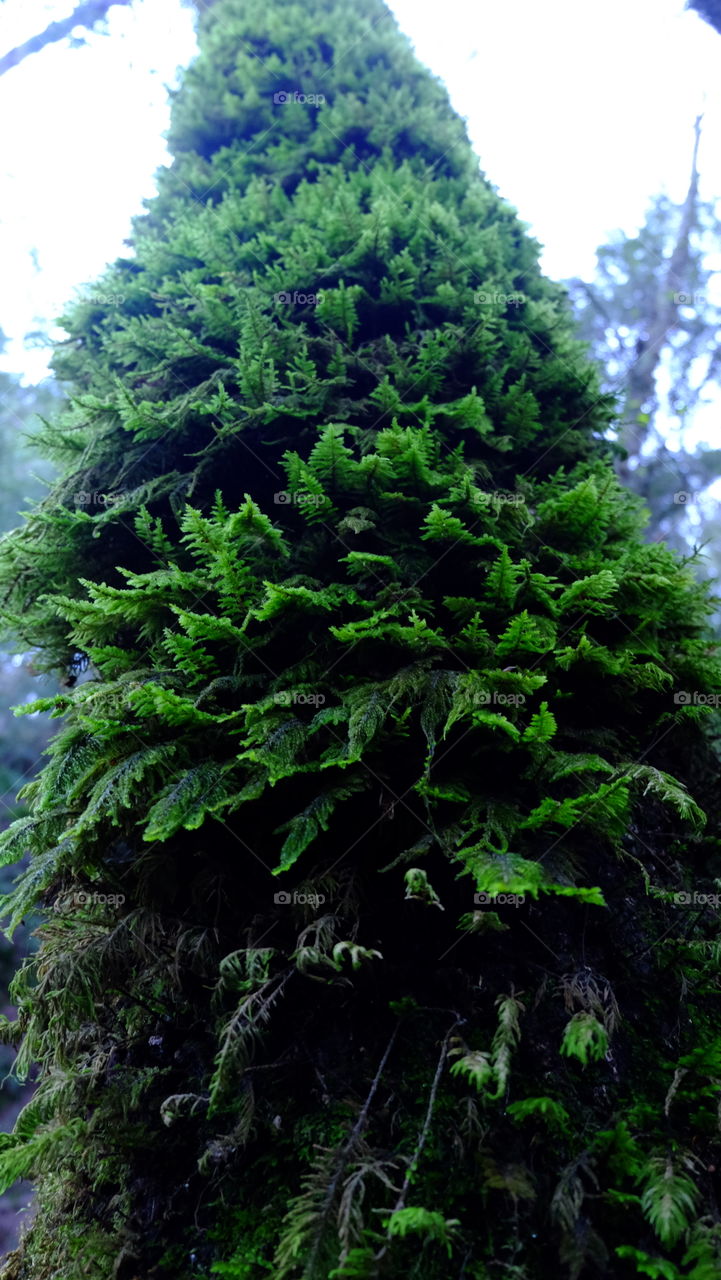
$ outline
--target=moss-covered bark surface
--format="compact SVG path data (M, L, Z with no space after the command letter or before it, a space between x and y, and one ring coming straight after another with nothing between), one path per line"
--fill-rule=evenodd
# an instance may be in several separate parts
M441 1280L640 1275L708 1280L721 1273L718 1215L719 1120L718 757L712 733L721 668L706 630L708 602L687 564L643 538L643 513L615 479L605 442L613 411L571 330L562 292L539 274L536 245L479 172L461 123L377 0L219 0L201 19L201 53L174 103L172 163L134 232L134 253L107 272L99 302L76 305L55 367L75 389L65 417L45 434L63 477L26 526L2 545L2 577L13 628L44 665L78 680L51 704L60 724L46 771L26 790L32 811L1 843L8 864L30 846L33 860L8 904L14 923L39 903L46 908L40 952L16 979L22 1066L40 1063L41 1087L0 1150L2 1180L34 1176L41 1208L21 1250L6 1263L6 1280L181 1280L222 1275L237 1280Z

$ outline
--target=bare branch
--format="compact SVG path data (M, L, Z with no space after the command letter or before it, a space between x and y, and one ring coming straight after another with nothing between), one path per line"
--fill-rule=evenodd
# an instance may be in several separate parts
M111 8L120 5L129 5L133 0L88 0L78 5L67 18L52 23L44 30L10 51L0 59L0 75L4 74L29 56L39 51L48 45L59 41L67 37L79 26L91 30L105 17Z
M417 1168L431 1125L439 1083L446 1061L450 1039L454 1031L465 1020L457 1018L446 1034L442 1046L430 1092L425 1118L413 1156L409 1162L402 1187L392 1213L398 1213L403 1209L413 1176ZM387 1252L391 1229L389 1224L386 1242L374 1256L376 1261L380 1260Z
M721 34L721 0L688 0L687 7L694 10L706 21L711 25Z

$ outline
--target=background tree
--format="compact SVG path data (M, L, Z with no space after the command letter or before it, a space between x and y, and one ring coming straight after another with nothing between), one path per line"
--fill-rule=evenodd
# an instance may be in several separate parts
M62 400L59 386L50 380L40 385L24 385L17 376L0 371L0 535L5 533L20 523L22 512L45 495L53 469L38 453L38 437L42 430L42 420L52 413ZM6 338L0 329L0 353L6 349Z
M720 565L702 494L721 474L721 450L707 445L689 448L685 443L710 392L719 391L721 310L712 300L710 261L721 233L715 202L701 202L698 192L698 151L701 121L697 119L689 188L683 205L676 205L665 195L653 199L642 227L632 236L620 232L598 250L595 279L587 282L576 278L567 282L580 331L603 368L604 387L620 396L619 426L616 437L626 456L617 467L623 481L642 497L651 512L648 537L664 539L683 552L703 543L705 556L696 563L700 572L717 576Z
M6 904L12 925L43 904L40 951L16 979L21 1068L38 1061L41 1085L0 1152L3 1182L34 1175L40 1212L4 1272L12 1280L277 1276L277 1280L568 1274L703 1276L718 1268L718 944L713 898L719 863L718 821L703 822L719 769L708 726L721 673L707 633L708 597L669 549L644 543L639 501L619 486L607 456L612 407L574 334L563 290L540 276L537 247L485 179L442 87L419 65L380 2L221 0L200 20L202 51L175 100L170 136L175 158L134 232L134 256L115 263L98 295L72 307L55 369L72 386L69 409L44 437L62 471L47 501L1 549L8 623L45 669L68 673L63 695L39 702L62 721L47 770L24 791L31 811L3 837L3 860L32 849L31 865Z

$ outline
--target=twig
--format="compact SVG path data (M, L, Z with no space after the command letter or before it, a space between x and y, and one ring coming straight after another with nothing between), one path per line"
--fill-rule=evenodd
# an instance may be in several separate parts
M10 51L0 59L0 75L4 74L29 56L39 51L48 45L59 41L70 35L76 27L82 26L89 30L93 29L107 14L109 9L118 5L129 5L132 0L88 0L78 5L68 17L52 23L44 30Z
M338 1186L358 1138L366 1125L370 1107L378 1087L397 1036L400 1025L398 1022L392 1033L365 1101L351 1132L338 1157L335 1172L326 1191L320 1217L322 1223L324 1221L334 1200ZM307 1265L307 1272L311 1272L319 1248L321 1233L318 1232Z
M438 1089L447 1054L448 1046L451 1036L455 1029L466 1020L458 1018L452 1025L447 1032L444 1038L435 1074L431 1088L425 1117L415 1150L407 1168L403 1184L392 1214L399 1212L404 1207L413 1174L418 1165L430 1128ZM375 1255L375 1261L379 1261L386 1253L388 1246L387 1242ZM386 1239L390 1239L390 1223Z

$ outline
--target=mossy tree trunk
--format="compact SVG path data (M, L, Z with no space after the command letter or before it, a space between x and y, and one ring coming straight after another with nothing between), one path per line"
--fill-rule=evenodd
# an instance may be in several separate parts
M108 271L98 298L75 305L55 367L75 388L72 405L45 442L65 470L49 498L1 550L13 629L74 686L50 702L61 723L47 769L27 790L32 814L4 838L6 862L31 847L34 857L9 904L15 922L39 902L47 908L39 956L16 980L22 1064L40 1063L39 1091L0 1153L2 1177L35 1176L41 1212L6 1273L21 1280L225 1277L289 1280L658 1275L707 1277L718 1264L718 950L714 894L719 824L704 819L719 769L708 728L721 673L706 636L707 599L688 568L662 546L644 544L638 502L616 483L604 441L612 410L572 333L562 291L539 275L536 245L484 178L441 86L419 66L380 0L219 0L201 19L201 53L177 95L170 138L175 158L134 232L134 254Z

